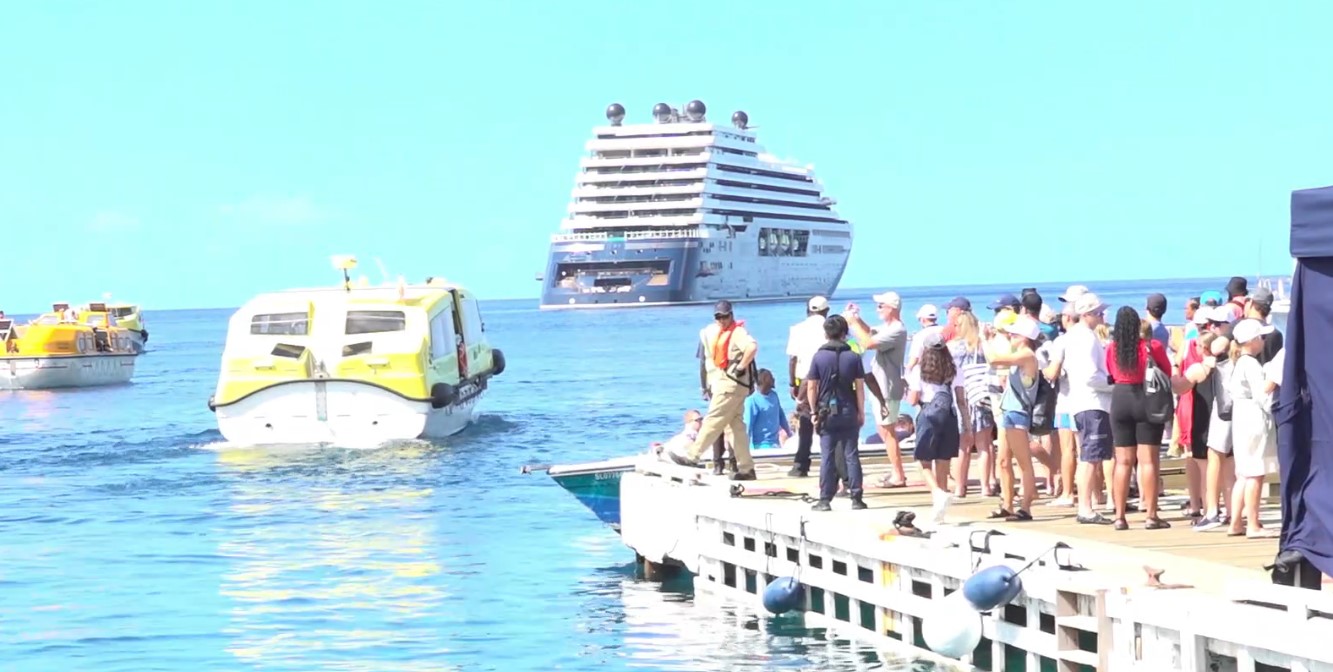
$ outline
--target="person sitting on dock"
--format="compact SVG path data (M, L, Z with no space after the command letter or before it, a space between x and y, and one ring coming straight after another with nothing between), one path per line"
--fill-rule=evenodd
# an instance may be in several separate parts
M699 331L700 376L704 396L710 403L698 436L685 455L668 454L673 461L684 466L700 468L699 457L725 432L729 437L738 470L730 476L732 480L755 480L754 464L749 448L749 441L743 417L745 399L754 385L754 363L759 345L739 321L735 319L731 303L723 299L714 305L714 322Z
M684 426L682 430L673 436L666 443L654 442L649 445L652 451L660 456L664 452L668 454L685 455L692 444L695 440L702 425L703 415L697 410L691 409L686 411L683 417Z
M779 448L791 433L791 428L783 411L779 395L774 391L775 380L771 371L767 369L759 369L756 389L744 402L744 418L752 450Z
M863 499L863 476L859 453L859 433L865 419L864 369L861 358L847 345L848 323L842 316L832 316L825 321L824 330L828 341L813 356L808 377L807 400L814 413L815 427L821 442L821 467L819 481L819 500L812 508L817 511L829 511L838 487L840 466L846 483L853 510L867 509Z

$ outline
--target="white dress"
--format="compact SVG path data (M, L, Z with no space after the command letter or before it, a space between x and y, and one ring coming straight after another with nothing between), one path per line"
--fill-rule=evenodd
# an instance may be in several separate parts
M1271 395L1264 392L1265 376L1261 365L1252 355L1242 355L1236 362L1229 380L1229 389L1233 403L1231 429L1235 470L1237 478L1248 478L1261 477L1277 471L1277 448L1275 424L1271 411Z

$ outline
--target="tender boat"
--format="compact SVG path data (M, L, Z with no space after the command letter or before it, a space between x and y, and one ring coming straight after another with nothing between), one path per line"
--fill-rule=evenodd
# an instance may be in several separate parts
M148 334L140 306L133 304L121 302L99 302L87 304L79 309L79 321L83 323L98 326L104 325L108 314L113 325L127 330L137 352L142 353L146 350Z
M54 304L52 312L43 314L23 326L10 319L0 319L0 390L29 390L89 387L127 383L132 379L138 353L130 331L114 325L106 311L88 311L81 314L64 302Z
M443 438L466 428L491 378L505 371L504 353L488 344L476 297L464 287L431 277L424 284L368 286L364 278L354 285L347 272L356 266L355 257L334 257L334 266L344 272L342 286L274 292L259 295L241 307L230 320L217 387L208 404L226 441L242 445L329 444L350 447L371 447L395 440Z
M585 463L565 465L535 464L522 467L521 473L545 472L558 484L583 504L600 520L616 531L620 532L620 483L624 474L633 470L645 454L638 454ZM754 450L752 455L756 464L776 464L786 468L793 462L796 452L796 442L792 440L781 448ZM863 459L870 457L886 458L884 444L873 434L861 442L860 453ZM913 441L909 435L900 438L900 448L905 460L911 460ZM819 446L816 439L812 457L813 464L818 465L820 461ZM750 481L739 485L754 487ZM711 459L705 459L704 464L711 464Z

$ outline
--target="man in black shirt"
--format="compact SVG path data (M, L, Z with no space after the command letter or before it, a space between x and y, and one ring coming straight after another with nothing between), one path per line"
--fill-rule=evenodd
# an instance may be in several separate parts
M1266 325L1271 324L1269 318L1274 298L1272 291L1265 287L1259 287L1249 294L1245 302L1245 316L1259 320ZM1257 357L1260 364L1265 364L1274 358L1284 345L1283 336L1281 332L1275 329L1263 337L1263 349Z

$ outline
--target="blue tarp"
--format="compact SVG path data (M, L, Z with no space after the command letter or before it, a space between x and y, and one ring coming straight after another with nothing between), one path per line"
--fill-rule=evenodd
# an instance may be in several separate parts
M1322 573L1333 575L1333 349L1319 346L1333 331L1333 247L1333 187L1292 192L1291 252L1298 259L1290 294L1291 304L1284 341L1285 365L1276 409L1283 523L1280 550L1297 550Z
M1290 246L1291 256L1295 258L1314 258L1333 257L1333 186L1320 188L1294 191L1291 196L1291 227Z

